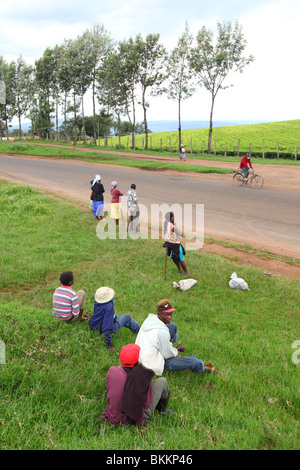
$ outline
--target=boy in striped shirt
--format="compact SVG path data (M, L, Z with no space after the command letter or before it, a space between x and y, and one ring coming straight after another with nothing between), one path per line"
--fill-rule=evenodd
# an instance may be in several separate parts
M78 293L71 288L74 282L74 277L73 272L69 271L64 271L60 276L60 281L62 285L56 289L53 295L53 309L52 313L54 317L57 317L66 322L71 323L78 320L81 321L83 312L85 306L86 296L85 291L81 290Z

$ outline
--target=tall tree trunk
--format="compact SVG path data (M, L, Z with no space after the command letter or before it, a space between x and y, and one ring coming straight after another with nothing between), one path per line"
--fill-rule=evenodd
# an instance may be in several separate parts
M84 144L86 144L86 136L85 127L84 112L84 108L83 95L84 95L82 92L82 132Z
M94 75L92 89L93 107L93 131L94 143L96 146L96 119L95 114L96 116L95 105L95 69L94 71Z
M59 137L58 121L58 98L56 101L56 140L58 143Z
M9 133L8 126L8 122L7 117L5 121L6 125L6 132L7 140L9 140Z
M118 114L118 137L119 147L121 144L121 135L120 137L121 125L120 114Z
M132 111L133 115L132 124L132 149L135 149L135 126L136 120L135 109L134 94L134 90L132 90Z
M65 92L64 103L64 129L65 137L65 141L68 142L67 125L67 92Z
M18 115L19 123L19 138L23 137L22 136L21 123L21 115L19 111ZM18 99L18 105L19 103L19 97Z
M143 91L142 104L143 102L144 117L145 135L145 150L148 150L148 131L147 122L146 109L145 96L145 92L146 90Z
M178 124L179 140L179 147L180 147L182 142L181 141L181 100L179 97L178 102L178 120L179 126Z
M213 124L212 120L214 104L215 97L213 95L212 97L212 101L211 106L210 117L209 134L208 145L208 149L207 153L210 154L211 152L211 145L213 129Z
M49 138L52 142L52 133L51 126L50 105L50 98L48 94L48 132Z
M75 91L73 94L74 111L74 139L75 145L77 142L77 123L76 106L76 102Z

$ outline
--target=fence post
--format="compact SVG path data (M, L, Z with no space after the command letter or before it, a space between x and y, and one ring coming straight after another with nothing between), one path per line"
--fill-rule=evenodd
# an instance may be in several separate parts
M169 148L170 154L172 149L171 144L171 137L169 137Z
M226 158L227 154L227 141L225 144L225 153L224 155Z
M263 158L265 158L265 142L263 138Z
M205 142L203 139L203 147L202 152L204 155L205 147Z
M297 162L297 142L295 142L295 159Z
M152 136L150 136L150 149L152 152Z
M144 138L142 138L142 149L144 152Z
M249 155L251 158L251 143L250 141L249 148Z
M240 143L240 138L238 141L237 153L237 157L239 157L239 153Z
M277 141L277 159L279 159L279 145Z
M192 155L192 137L190 140L190 152Z
M216 139L214 142L214 155L216 155Z
M160 152L162 149L162 139L160 139Z
M128 151L129 143L129 137L127 137L127 149Z

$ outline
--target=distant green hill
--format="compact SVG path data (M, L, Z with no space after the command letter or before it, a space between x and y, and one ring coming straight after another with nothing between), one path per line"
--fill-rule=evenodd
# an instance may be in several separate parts
M214 141L216 141L216 154L225 154L225 146L227 142L227 155L236 155L240 139L239 150L240 154L247 152L251 146L251 152L253 156L259 157L263 155L263 140L264 142L265 158L277 156L277 142L280 157L295 158L295 143L297 143L298 155L300 150L300 119L298 120L258 124L216 127L213 129L212 150L214 154ZM169 152L171 144L171 151L178 152L179 143L178 140L178 131L171 131L169 132L153 133L149 134L149 145L148 149L158 151L161 149ZM204 151L207 152L208 134L208 129L182 130L182 139L188 153L192 146L192 151L196 153L202 153L204 141ZM144 135L136 135L136 148L142 150ZM127 137L121 137L121 145L127 148ZM118 141L116 136L112 141L115 145ZM131 137L129 137L129 147L131 144Z

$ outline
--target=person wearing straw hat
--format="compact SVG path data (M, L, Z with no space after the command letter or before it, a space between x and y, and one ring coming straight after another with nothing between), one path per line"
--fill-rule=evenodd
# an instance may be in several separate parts
M106 345L109 350L114 350L113 344L111 339L111 335L116 333L123 327L129 328L132 332L137 334L140 328L139 324L128 314L124 314L119 316L116 316L114 309L115 304L113 298L115 293L113 289L109 287L101 287L96 291L95 296L94 309L93 314L89 321L89 325L92 330L98 330L104 337Z
M97 174L92 182L91 191L91 195L90 199L94 201L93 210L95 219L101 220L103 219L103 215L104 199L103 195L105 191L103 184L101 182L101 176Z
M157 305L157 315L151 313L143 323L137 336L136 342L141 348L139 360L141 364L148 368L153 370L156 375L162 375L164 370L169 370L176 371L189 369L196 373L211 372L215 372L216 368L210 364L205 365L203 361L193 356L180 356L178 352L184 352L186 348L182 343L175 347L173 345L178 339L178 330L176 324L171 321L173 313L176 309L172 305L168 299L161 299Z
M127 344L121 348L119 359L122 365L110 367L106 377L107 385L107 399L108 405L104 411L102 419L117 426L121 424L126 425L134 425L139 426L145 421L150 421L155 409L161 414L170 415L175 411L166 408L169 400L170 390L166 379L162 377L159 378L152 383L153 371L144 367L138 363L140 351L140 347L135 344Z
M120 205L120 197L123 196L123 193L117 189L117 183L118 182L114 181L111 184L111 197L112 195L111 204L111 213L110 217L115 220L116 225L119 225L120 213L121 210Z

